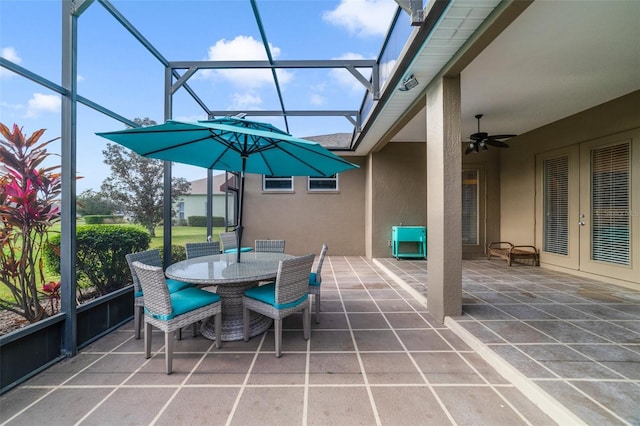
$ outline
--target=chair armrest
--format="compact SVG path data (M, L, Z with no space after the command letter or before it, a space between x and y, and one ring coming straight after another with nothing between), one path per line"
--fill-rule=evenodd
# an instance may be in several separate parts
M488 246L489 249L498 249L502 248L501 245L508 245L510 249L514 247L512 243L508 242L490 242Z

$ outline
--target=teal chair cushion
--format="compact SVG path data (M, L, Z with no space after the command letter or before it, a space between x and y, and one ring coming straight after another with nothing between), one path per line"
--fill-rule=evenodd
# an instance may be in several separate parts
M239 250L242 252L249 252L254 250L253 247L243 247ZM233 248L231 249L224 250L225 255L226 254L231 253L237 253L237 249L236 248Z
M172 313L168 315L158 315L150 313L154 318L161 320L169 320L178 316L203 307L216 302L220 301L220 296L216 294L194 287L190 287L170 294Z
M277 309L285 309L293 307L298 305L303 302L308 298L308 294L306 294L300 298L293 302L282 304L275 304L275 283L270 283L256 287L253 287L245 291L244 295L248 297L262 302L271 305Z
M317 280L317 275L315 272L311 272L309 278L309 285L314 286L320 286L322 282Z
M166 279L167 285L170 293L172 293L188 288L193 287L193 284L185 282L172 279Z
M166 279L167 285L170 293L174 293L178 291L182 290L186 288L193 287L193 284L172 279ZM134 293L134 298L142 297L143 295L142 291L139 291Z

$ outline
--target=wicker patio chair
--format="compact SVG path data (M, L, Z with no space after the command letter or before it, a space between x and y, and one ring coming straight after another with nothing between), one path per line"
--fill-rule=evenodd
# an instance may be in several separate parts
M131 272L134 288L134 335L135 339L140 339L141 328L144 304L143 291L138 277L132 265L136 261L152 266L162 267L162 262L159 249L152 249L147 251L132 253L125 255L127 261ZM193 284L171 279L166 279L170 294L188 287L193 287Z
M220 254L220 243L217 241L212 241L210 242L194 242L185 244L186 251L186 255L187 259L189 259L204 256Z
M136 261L132 264L138 276L145 295L144 299L145 345L145 355L147 359L151 357L152 325L165 332L165 358L167 375L172 373L172 367L174 336L175 332L185 326L194 324L215 315L215 325L216 347L220 349L222 316L220 296L216 294L194 287L190 287L170 294L162 268L143 264Z
M328 248L327 244L323 244L315 272L311 272L309 276L309 285L308 290L310 294L314 295L315 311L315 318L316 324L320 324L320 301L321 299L320 294L322 279L321 272L323 264Z
M249 310L257 312L274 320L275 342L275 354L278 359L281 355L282 331L282 319L296 312L302 311L303 319L303 330L304 339L308 340L310 336L310 307L308 293L309 274L314 262L315 254L311 254L304 256L284 260L280 262L275 282L246 290L243 297L243 310L244 340L249 341L249 325L250 319Z
M234 230L233 231L220 233L220 237L221 247L223 253L236 253L238 248L237 245L237 234ZM242 247L241 252L253 251L253 247Z
M255 240L255 251L259 252L285 253L285 240Z

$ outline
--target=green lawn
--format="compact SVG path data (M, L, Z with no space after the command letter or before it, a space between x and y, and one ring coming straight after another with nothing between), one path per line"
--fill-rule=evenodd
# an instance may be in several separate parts
M188 242L203 242L207 240L207 236L206 227L198 227L180 226L172 228L172 244L183 246ZM156 228L156 236L151 238L150 248L156 248L161 249L163 245L163 239L164 231L161 226ZM4 285L0 284L0 298L7 300L12 298L11 291ZM211 238L215 241L219 241L219 233L224 231L224 227L219 227L212 230L213 234ZM45 271L47 281L52 280L56 281L60 279L59 275ZM60 232L60 223L51 227L51 232ZM83 221L79 220L77 225L84 225Z
M189 242L203 242L207 241L207 236L206 227L195 227L181 226L172 228L172 245L178 245L183 246ZM164 231L162 227L158 227L156 230L156 236L152 238L150 245L151 248L161 248L163 245L163 239ZM214 228L212 230L213 235L212 236L213 241L219 241L219 234L224 231L224 227Z

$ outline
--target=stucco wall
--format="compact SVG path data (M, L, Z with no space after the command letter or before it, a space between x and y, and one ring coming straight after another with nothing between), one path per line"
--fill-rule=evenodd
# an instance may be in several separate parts
M393 225L419 226L426 226L426 143L410 143L394 142L388 144L379 152L372 154L371 162L372 166L371 175L371 223L372 232L371 253L372 257L391 257L391 249L387 243L391 238L391 230Z
M366 163L363 157L346 157L348 161L359 165L360 169L355 169L339 174L339 189L338 193L326 192L307 192L307 177L294 177L294 193L282 193L262 192L262 175L247 174L245 182L244 225L243 246L253 246L255 239L286 239L286 253L298 255L314 252L318 254L324 242L329 246L329 255L364 255L365 224L364 213Z

